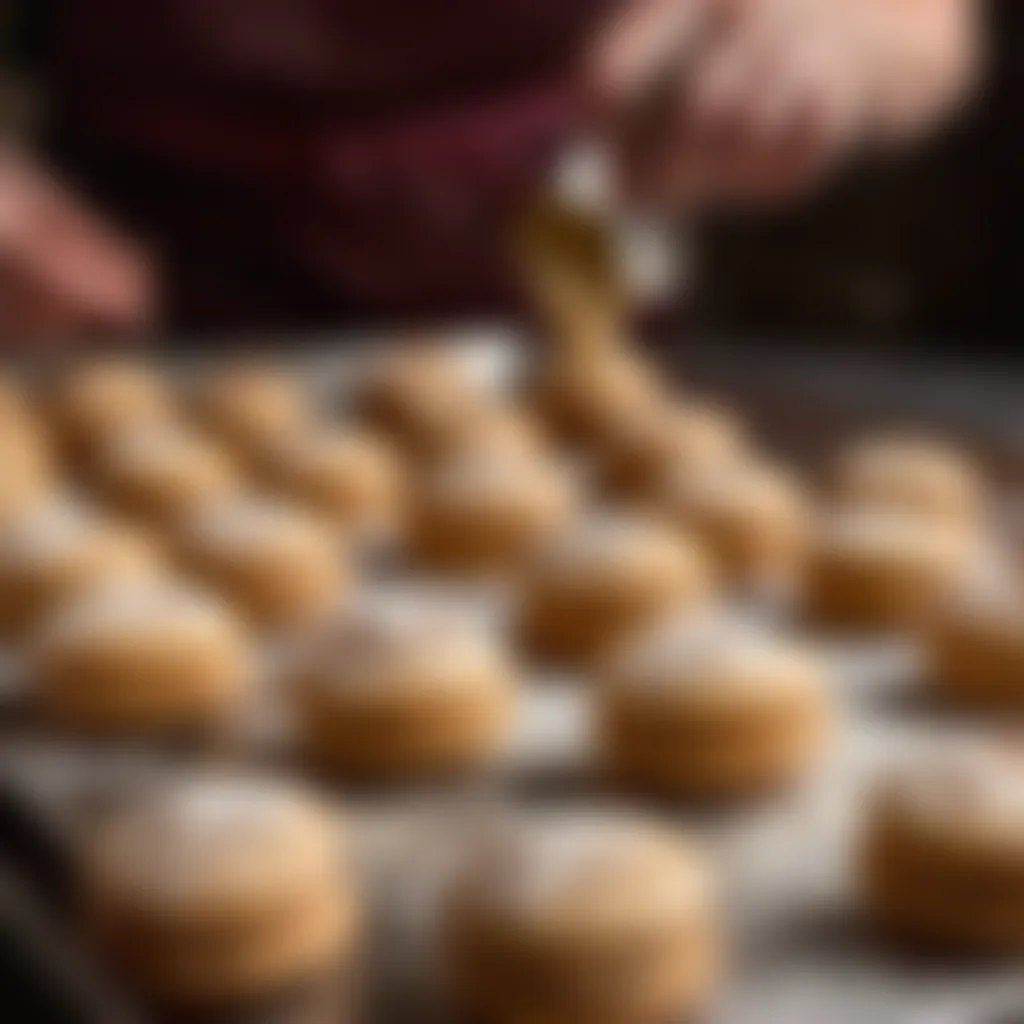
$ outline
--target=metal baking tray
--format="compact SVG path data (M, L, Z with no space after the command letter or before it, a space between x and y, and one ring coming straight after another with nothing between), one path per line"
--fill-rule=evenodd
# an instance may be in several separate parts
M1017 965L987 965L913 957L884 943L859 919L849 865L864 790L880 766L909 747L950 731L972 727L928 708L917 698L918 654L906 644L883 640L842 641L817 637L832 667L839 723L829 758L806 785L752 805L714 810L630 803L604 790L588 769L587 683L567 678L531 678L525 687L512 740L492 768L475 777L409 791L328 788L350 828L376 921L363 1019L386 1022L445 1022L451 1017L431 971L433 899L440 881L474 831L509 808L600 806L668 821L704 842L716 863L732 947L730 976L708 1019L715 1024L1013 1024L1024 1021L1024 974ZM0 750L0 821L4 838L0 906L15 905L16 929L85 1021L145 1021L148 1017L103 976L74 937L66 911L78 832L98 807L118 798L127 778L134 786L189 761L181 751L86 746L32 734L12 720ZM692 368L686 384L702 385L751 415L777 443L802 460L815 457L801 442L836 438L865 425L919 423L947 431L977 447L1003 468L1016 450L1019 424L1003 417L988 403L989 416L964 425L965 402L955 386L963 371L914 378L913 395L887 405L838 357L817 356L812 373L796 359L780 358L773 374L763 374L764 353L694 345L680 360ZM287 355L329 404L357 369L359 356L325 354L319 346L311 355ZM467 356L484 376L501 384L515 375L517 359L506 335L478 331L466 343ZM484 616L486 628L504 629L502 595L466 586L448 586L436 594ZM229 758L297 770L257 729ZM798 628L776 602L764 599L728 609L730 613ZM434 586L391 579L381 587ZM952 396L956 408L944 413L940 394ZM297 1018L275 1009L274 1024Z

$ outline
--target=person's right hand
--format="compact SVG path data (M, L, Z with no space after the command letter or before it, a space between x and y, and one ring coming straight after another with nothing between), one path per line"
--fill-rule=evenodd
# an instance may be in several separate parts
M639 198L694 208L719 203L771 202L803 195L850 154L876 145L915 138L955 103L968 85L978 61L980 20L976 0L620 0L605 30L588 54L583 71L585 89L600 120L625 143L619 146L627 182ZM658 100L652 117L648 100L653 91Z
M143 330L152 318L154 301L151 266L143 252L90 212L46 174L10 149L0 149L0 348L26 347L44 343L61 343Z

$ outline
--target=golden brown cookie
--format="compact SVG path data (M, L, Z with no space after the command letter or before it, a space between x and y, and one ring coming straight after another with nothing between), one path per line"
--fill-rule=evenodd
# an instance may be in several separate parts
M34 704L43 721L64 729L109 735L176 735L224 722L240 706L252 677L247 640L240 624L226 604L201 592L165 583L107 586L78 595L45 617L33 637L32 667Z
M324 526L305 514L287 506L256 500L236 500L204 509L185 523L180 533L180 550L185 569L221 594L256 627L272 630L289 629L316 621L347 596L350 583L350 571L346 554Z
M200 435L172 426L160 426L152 429L135 431L117 437L103 446L96 456L93 478L98 491L109 504L120 512L146 524L160 527L171 526L211 504L222 502L241 489L240 474L232 458L214 443Z
M624 785L661 794L702 798L735 797L763 792L792 782L808 771L822 750L829 717L825 667L817 657L801 646L736 625L683 620L658 628L610 656L601 673L602 683L597 693L601 758L610 778Z
M811 618L824 625L856 630L894 630L922 627L965 581L973 570L976 548L961 528L919 515L872 508L847 511L823 521L811 546L804 583L806 608Z
M882 780L869 804L860 857L860 877L864 901L871 916L892 935L923 946L977 954L1003 955L1024 953L1024 754L1018 746L975 738L942 741L926 754L920 754Z
M617 424L605 440L598 455L599 475L604 488L611 496L627 501L645 501L661 493L668 479L696 466L736 461L742 455L745 445L742 429L734 417L722 408L710 405L685 402L679 404L656 404Z
M483 1021L504 1024L527 1021L543 1024L584 1021L588 1024L654 1024L688 1017L709 1003L719 978L722 956L713 888L701 858L685 842L626 819L563 814L505 830L475 850L444 901L444 951L451 988L458 1005Z
M664 489L661 507L668 518L688 533L699 538L713 556L717 570L725 582L742 587L794 577L802 563L811 523L809 504L799 481L784 470L765 464L740 460L695 465L673 476Z
M592 350L569 350L553 354L540 368L534 386L534 406L541 420L556 438L573 445L598 446L664 401L664 395L659 381L638 356L625 347L599 348Z
M443 571L477 573L499 572L517 568L524 558L566 525L575 507L574 493L569 478L554 464L538 458L499 458L480 452L453 457L426 470L418 479L411 503L410 544L417 560L430 568Z
M311 418L311 411L301 388L285 369L272 365L254 362L235 362L205 374L193 391L190 404L197 420L210 434L245 461L258 463L268 449L290 435L306 428Z
M466 769L483 763L494 755L509 725L514 695L514 673L497 644L463 620L428 602L400 599L366 601L321 632L301 659L290 688L295 697L302 741L311 760L327 770L370 779L410 778Z
M481 408L473 421L471 429L453 433L442 446L420 453L419 465L429 466L464 457L488 457L497 460L543 458L546 453L545 439L535 420L515 406L495 399Z
M328 969L340 972L351 965L360 928L358 903L346 865L343 834L328 810L299 790L264 779L192 774L142 792L100 822L85 844L83 896L87 929L95 948L123 981L159 1007L228 1008L275 996Z
M97 449L114 438L140 429L168 423L174 418L173 400L167 385L154 368L126 359L98 359L71 368L56 382L46 401L47 417L60 447L67 456L73 471L87 467Z
M834 473L834 493L839 503L845 505L875 505L938 518L967 526L974 524L982 512L984 500L984 487L978 469L968 457L949 445L921 438L893 436L864 441L847 451L839 461Z
M0 489L0 528L34 514L52 497L55 487L54 473L50 449L38 423L30 416L15 409L0 409L0 464L3 468L3 485Z
M68 507L48 505L44 511L0 532L0 633L10 639L24 639L46 613L79 594L102 585L153 579L160 573L160 557L147 539L130 528L113 521L101 521Z
M470 438L487 415L490 402L484 390L473 378L468 365L455 350L441 343L423 342L381 354L368 366L355 394L355 406L364 420L394 442L400 450L414 457L430 457L456 450Z
M331 526L374 538L393 534L403 519L404 482L402 469L394 453L386 443L368 433L355 430L321 428L295 434L274 447L264 461L262 479L269 490L305 509Z
M968 593L953 601L938 614L929 634L930 676L939 695L956 703L972 706L1005 709L1024 709L1024 596L1019 592Z
M697 544L650 520L633 517L607 515L585 520L573 526L551 542L527 567L521 600L520 627L527 646L542 659L579 665L670 613L684 610L705 600L710 590L710 574L705 556Z

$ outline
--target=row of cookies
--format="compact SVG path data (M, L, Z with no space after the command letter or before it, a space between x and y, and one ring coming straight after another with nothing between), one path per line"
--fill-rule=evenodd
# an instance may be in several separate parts
M393 986L409 979L374 936L377 890L359 872L351 828L300 787L263 778L193 774L152 786L101 818L87 835L80 878L82 921L93 947L110 970L149 1005L196 1011L254 1006L329 976L344 980L349 1000L360 987L360 969L384 971ZM430 935L434 990L452 1007L494 1024L526 1019L642 1024L680 1018L713 1004L730 960L741 960L744 934L720 899L720 882L697 844L677 832L630 815L565 810L509 815L448 837L459 849L445 876L430 879L429 850L418 847L417 886L398 886L407 895L437 884ZM854 872L860 912L894 939L949 951L1002 956L1024 951L1024 802L1018 750L992 743L960 741L919 756L884 774L873 786L858 828ZM391 862L391 870L410 872L409 850ZM375 948L382 962L365 963Z
M668 526L634 515L573 518L564 475L523 430L509 432L512 410L498 406L457 378L451 360L429 351L383 360L359 396L366 416L409 454L432 464L417 479L417 548L422 562L449 572L523 565L521 633L532 656L580 664L670 612L680 612L708 600L714 576L741 580L801 564L815 617L849 626L909 626L942 602L967 578L980 497L969 467L942 449L888 445L858 449L842 464L837 487L850 507L807 542L807 501L796 485L748 455L739 456L738 428L709 430L715 440L686 473L685 508ZM214 493L208 507L185 516L180 547L188 568L263 627L314 619L346 590L345 559L313 525L288 509ZM142 574L148 565L138 543L106 524L75 525L75 516L39 516L9 538L5 590L13 619L32 620L43 606L86 583ZM220 398L205 401L221 413L204 417L251 454L277 447L265 439L303 416L293 383L283 376L249 371L224 374L208 385ZM166 413L168 398L152 375L118 368L73 375L56 405L68 436L95 437L97 408L108 416L123 391L121 432L132 417L157 419ZM172 467L162 483L174 482L176 442L160 443L139 424L136 433L119 433L107 450L137 457L107 460L107 480L119 480L122 497L154 466ZM625 480L637 466L655 467L660 461L640 439L666 439L634 412L631 450L625 419L618 426L618 477ZM708 414L668 405L651 407L675 423L709 423ZM1013 678L1013 622L1000 653L1000 678ZM661 471L685 470L685 453L667 444ZM485 452L483 423L493 417L503 441ZM149 492L150 507L174 505L160 484ZM964 634L963 619L952 615L944 637ZM979 659L959 657L969 672Z

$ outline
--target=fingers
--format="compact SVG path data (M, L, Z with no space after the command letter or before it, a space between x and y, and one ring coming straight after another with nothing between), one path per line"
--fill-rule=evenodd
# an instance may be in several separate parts
M140 330L148 323L153 311L152 275L147 261L140 252L92 216L50 180L9 153L0 154L0 344L7 346L72 340L96 334Z
M584 90L596 116L615 123L634 113L661 74L687 61L722 13L721 0L637 0L620 10L591 48L584 69Z
M664 127L660 154L644 168L634 168L630 178L640 191L656 201L707 205L721 202L742 203L784 199L810 188L848 149L856 135L861 103L852 63L842 40L820 16L821 6L794 0L745 0L730 7L728 24L677 75L673 113Z

